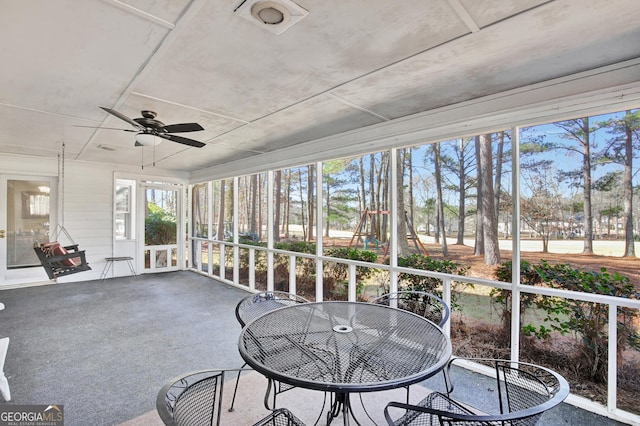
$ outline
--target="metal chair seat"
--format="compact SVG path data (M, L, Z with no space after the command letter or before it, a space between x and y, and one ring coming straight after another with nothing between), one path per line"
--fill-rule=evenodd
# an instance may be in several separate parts
M280 408L278 409L274 409L271 414L265 417L252 426L265 426L269 425L276 426L305 426L295 415L285 408Z

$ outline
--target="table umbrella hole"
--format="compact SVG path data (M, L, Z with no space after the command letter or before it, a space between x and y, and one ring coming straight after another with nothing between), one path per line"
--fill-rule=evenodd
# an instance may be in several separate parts
M349 326L345 325L337 325L333 327L333 329L334 331L340 333L348 333L354 330L353 329L353 328Z

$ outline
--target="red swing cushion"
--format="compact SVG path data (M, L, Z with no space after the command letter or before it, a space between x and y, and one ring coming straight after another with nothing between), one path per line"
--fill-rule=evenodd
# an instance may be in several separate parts
M40 247L42 251L45 256L50 257L53 255L51 250L55 245L59 245L60 244L56 241L52 242L40 243Z
M56 241L56 242L45 243L41 245L43 252L48 256L58 256L68 254L68 251ZM71 267L80 265L82 259L78 258L70 258L62 260L61 263L66 266L70 266Z

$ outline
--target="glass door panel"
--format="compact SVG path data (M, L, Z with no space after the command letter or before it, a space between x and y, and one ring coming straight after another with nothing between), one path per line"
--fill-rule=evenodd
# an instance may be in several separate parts
M50 219L50 185L48 181L33 181L8 179L6 186L7 193L6 208L6 234L7 238L6 263L7 269L18 268L30 266L41 266L33 249L34 243L45 242L49 240Z
M52 196L56 189L55 178L0 175L0 283L6 284L41 279L42 272L40 263L33 249L33 244L48 241L50 232L55 202Z
M144 222L144 271L149 272L161 272L179 269L178 264L179 251L177 243L179 239L179 212L181 200L180 191L173 186L168 188L154 185L145 187L143 191L145 211Z

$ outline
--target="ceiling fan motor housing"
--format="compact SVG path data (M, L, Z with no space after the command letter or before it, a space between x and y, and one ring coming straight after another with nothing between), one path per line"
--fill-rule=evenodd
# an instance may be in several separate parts
M164 129L165 124L154 118L157 116L156 112L145 110L141 111L142 117L140 118L134 118L133 120L141 125L145 127L146 131L150 131L151 130L157 132L166 133L166 129Z

